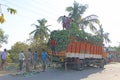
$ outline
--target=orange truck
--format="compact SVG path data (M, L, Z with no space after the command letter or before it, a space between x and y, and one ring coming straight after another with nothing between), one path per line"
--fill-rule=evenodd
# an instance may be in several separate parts
M57 62L62 63L62 65L72 68L79 70L81 70L85 68L87 66L93 66L95 65L99 67L103 68L105 63L105 60L107 56L106 52L103 46L101 45L97 45L85 42L72 42L68 44L65 50L66 51L56 52L56 55L53 57L56 57L55 59L56 59L58 60L54 60L54 58L53 59L53 61ZM51 52L49 52L49 55L51 55Z

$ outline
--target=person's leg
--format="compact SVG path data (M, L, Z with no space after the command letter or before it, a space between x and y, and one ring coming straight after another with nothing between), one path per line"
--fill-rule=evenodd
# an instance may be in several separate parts
M31 61L29 59L26 63L26 71L29 72L30 70L30 65Z
M63 23L63 31L65 27L65 23Z
M20 66L20 72L22 70L23 62L23 60L18 60L20 61L19 68Z
M1 64L1 69L3 70L4 59L3 61L2 59Z
M19 70L21 70L21 60L19 60Z
M28 62L26 62L26 72L29 72Z
M36 63L38 62L34 61L34 69L36 69Z
M56 55L55 48L55 46L52 46L52 55Z
M69 28L70 30L70 24L69 22L66 26L67 31Z
M1 67L3 71L5 64L5 62L6 60L2 60L2 62Z
M56 55L55 49L55 45L53 48L53 54Z
M45 70L45 65L43 65L43 69L42 72L46 71Z
M42 68L43 68L42 72L44 72L46 69L46 61L42 61Z
M51 46L52 56L53 54L53 46Z

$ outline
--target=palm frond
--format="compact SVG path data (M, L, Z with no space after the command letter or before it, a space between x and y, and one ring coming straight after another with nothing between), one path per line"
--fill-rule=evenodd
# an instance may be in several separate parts
M67 7L66 10L66 11L71 12L73 11L73 7L69 6L71 7Z
M60 16L57 20L58 23L61 23L62 21L63 16Z
M98 16L93 14L88 16L84 17L87 19L93 19L98 18Z
M31 26L36 26L34 27L39 28L39 26L35 24L31 24Z
M86 11L87 7L87 5L79 5L78 10L79 13L82 17L82 13L83 15L85 11Z
M36 30L33 30L33 31L28 34L30 35L36 32Z
M90 24L90 30L95 33L96 31L97 33L97 28L92 24Z

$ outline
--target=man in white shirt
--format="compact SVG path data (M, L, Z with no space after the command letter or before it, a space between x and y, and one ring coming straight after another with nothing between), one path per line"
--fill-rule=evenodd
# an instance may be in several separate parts
M23 51L22 50L19 54L19 70L21 71L22 70L23 62L25 58Z

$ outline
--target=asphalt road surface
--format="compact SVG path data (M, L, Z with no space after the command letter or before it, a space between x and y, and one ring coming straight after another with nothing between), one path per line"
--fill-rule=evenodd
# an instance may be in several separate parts
M48 70L45 72L41 72L41 70L38 74L34 75L31 75L23 77L24 76L20 77L22 76L14 76L14 77L9 74L12 74L12 72L7 72L9 73L5 72L1 72L0 76L0 80L120 80L120 63L115 62L113 63L112 63L105 65L104 69L100 68L92 67L86 68L85 70L79 71L73 70L69 70L65 71L60 69L52 69Z

